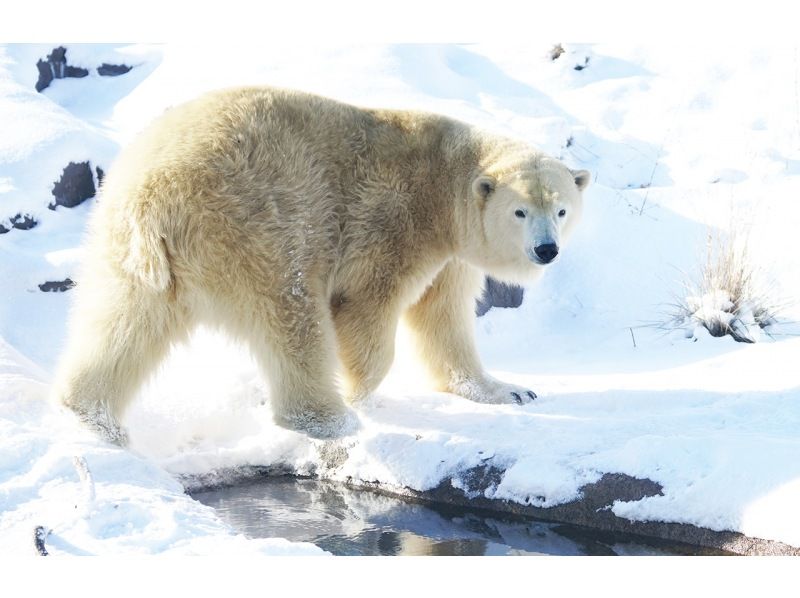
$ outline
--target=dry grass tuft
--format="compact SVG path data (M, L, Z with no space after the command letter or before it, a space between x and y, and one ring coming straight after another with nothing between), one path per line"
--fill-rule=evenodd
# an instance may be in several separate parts
M763 331L776 322L777 305L764 285L760 273L749 260L747 235L734 230L731 234L708 234L706 248L706 259L700 273L699 280L685 284L685 291L682 297L676 299L671 321L672 326L682 328L702 326L713 336L718 337L729 335L737 341L751 343L756 342Z
M548 53L550 60L554 61L558 59L565 51L561 43L554 45L552 49Z

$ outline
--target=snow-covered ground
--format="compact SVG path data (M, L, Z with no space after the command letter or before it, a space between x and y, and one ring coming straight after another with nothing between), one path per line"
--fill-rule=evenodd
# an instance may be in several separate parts
M186 552L310 553L316 548L277 540L247 540L227 529L210 510L186 497L173 476L201 475L244 465L280 464L334 478L372 481L424 490L487 460L507 471L488 496L546 507L575 499L581 486L614 472L654 480L663 486L663 495L613 505L614 513L631 519L682 522L800 545L800 415L800 253L794 247L800 216L800 66L796 47L591 46L564 44L565 53L551 61L549 43L520 46L420 46L260 47L67 45L67 63L89 69L88 77L55 80L41 93L35 92L36 66L57 44L0 47L0 225L21 212L39 221L37 227L0 234L0 551L32 551L35 525L53 529L46 543L53 553ZM536 389L540 399L524 407L478 405L449 395L427 392L403 333L398 339L398 361L380 390L359 410L360 431L341 442L347 460L331 465L331 447L272 425L265 383L245 350L210 331L199 330L187 346L177 346L157 376L142 390L127 418L133 447L128 451L102 444L44 398L63 341L71 293L44 293L37 285L74 276L83 228L94 199L73 208L48 209L52 186L70 160L108 169L119 147L166 107L213 88L241 84L267 84L304 89L362 105L417 108L447 114L489 129L527 139L570 165L592 171L584 218L573 241L517 310L494 309L477 321L478 341L485 363L497 377ZM779 313L779 322L750 345L714 337L690 324L664 331L674 301L688 295L684 284L699 276L710 232L745 229L749 255ZM104 62L135 67L119 77L100 77L94 69ZM91 479L81 479L75 458L87 464Z

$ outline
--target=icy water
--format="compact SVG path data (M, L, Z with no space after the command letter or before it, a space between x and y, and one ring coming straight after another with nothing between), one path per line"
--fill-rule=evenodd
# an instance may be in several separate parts
M300 480L287 477L221 489L192 493L195 499L216 509L220 517L241 533L251 538L282 537L294 541L310 542L335 555L643 555L711 554L708 550L647 541L597 532L583 528L531 520L509 519L483 512L411 502L385 496L366 490L352 489L339 484L313 480Z

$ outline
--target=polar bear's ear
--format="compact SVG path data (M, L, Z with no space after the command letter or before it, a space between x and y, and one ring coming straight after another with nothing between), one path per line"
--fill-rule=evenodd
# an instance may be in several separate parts
M574 178L575 183L579 190L579 191L583 191L589 184L591 180L591 176L589 171L585 170L576 170L571 172Z
M472 191L474 196L478 198L485 199L495 190L496 183L494 179L486 175L480 175L472 182Z

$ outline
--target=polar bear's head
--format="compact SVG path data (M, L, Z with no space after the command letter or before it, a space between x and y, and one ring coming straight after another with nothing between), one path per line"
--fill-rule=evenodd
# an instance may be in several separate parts
M472 200L479 204L483 230L481 264L486 271L502 279L521 283L541 271L543 267L556 261L564 243L576 225L582 210L582 193L590 181L590 172L583 170L571 170L557 160L541 155L505 164L478 174L471 183Z

